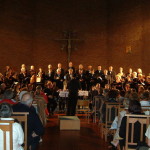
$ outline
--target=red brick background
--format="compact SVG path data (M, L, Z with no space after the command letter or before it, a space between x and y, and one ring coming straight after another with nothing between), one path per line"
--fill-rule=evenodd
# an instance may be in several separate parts
M33 64L37 68L41 66L45 70L50 62L55 68L60 61L65 69L67 62L67 52L61 50L62 43L55 40L61 38L62 38L62 31L68 30L72 30L76 32L78 38L83 39L83 41L75 43L77 49L72 51L71 59L76 67L81 63L86 67L91 64L96 68L99 64L103 66L103 68L108 68L109 65L113 65L116 72L120 66L124 67L125 72L131 66L134 70L139 67L143 68L143 72L148 73L150 72L150 60L149 62L150 54L150 1L146 0L92 0L44 0L40 1L36 0L1 0L0 5L0 71L2 71L6 65L10 65L18 71L22 62L29 66ZM126 46L131 46L132 52L131 54L126 54Z

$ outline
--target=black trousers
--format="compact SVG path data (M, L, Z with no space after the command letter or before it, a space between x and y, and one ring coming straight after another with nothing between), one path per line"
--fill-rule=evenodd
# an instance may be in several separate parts
M78 95L69 95L68 104L67 112L67 116L74 116L76 113L76 108L78 97Z

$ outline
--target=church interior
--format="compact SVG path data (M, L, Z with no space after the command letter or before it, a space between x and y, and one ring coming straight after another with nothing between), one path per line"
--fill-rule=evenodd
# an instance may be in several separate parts
M36 118L42 122L40 131L34 131L29 138L29 129L23 129L24 135L24 142L19 145L26 150L88 150L92 149L97 150L109 150L113 149L124 150L128 150L127 142L121 144L120 139L125 134L121 133L121 128L127 134L127 126L123 129L123 124L117 120L118 127L112 128L115 119L107 121L109 115L117 110L118 119L121 111L131 114L140 115L145 112L146 121L146 129L143 129L148 141L147 145L150 147L150 135L147 136L150 122L150 50L150 0L40 0L0 0L0 98L0 132L3 119L3 108L7 108L7 106L1 106L4 103L9 103L13 109L12 115L15 120L13 112L29 112L26 122L28 119L27 127L31 124L40 128L31 118ZM30 109L25 107L21 110L21 106L27 104L24 101L31 99L34 108L38 116ZM38 141L38 145L30 146L30 137ZM118 134L117 143L113 142L117 131ZM9 150L22 150L24 149L14 148L14 144ZM15 93L12 98L8 98L11 92ZM0 133L0 146L2 141L2 134ZM89 103L86 106L82 105L85 101ZM64 116L72 116L73 118L64 118ZM125 120L125 126L128 121L122 118L122 122ZM6 150L5 147L0 147L0 150ZM136 112L132 105L137 106ZM129 119L130 115L123 114ZM109 111L110 106L113 110ZM34 69L30 69L32 65ZM72 111L69 115L68 111ZM42 104L41 99L44 101Z

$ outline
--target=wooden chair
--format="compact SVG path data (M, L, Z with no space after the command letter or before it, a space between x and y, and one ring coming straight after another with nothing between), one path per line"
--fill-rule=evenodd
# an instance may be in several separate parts
M77 111L77 113L81 112L85 113L87 118L88 118L88 124L89 122L89 117L90 113L89 104L89 100L78 100L77 105L76 113Z
M101 96L94 96L93 99L94 106L93 107L93 123L96 123L97 122L97 118L99 123L100 118L100 112L102 101Z
M116 116L118 116L119 110L119 106L120 108L121 103L115 103L109 102L105 102L106 106L105 121L105 122L100 124L100 130L101 134L100 132L102 138L105 137L105 141L107 141L107 137L109 133L111 134L115 132L111 130L110 129L111 125L113 122Z
M9 148L7 149L13 150L13 135L12 126L14 122L14 120L0 120L0 128L3 132L3 144L4 142L3 146L4 150L6 150L6 146L8 141L7 140L6 132L9 132L9 139L10 137L9 142Z
M23 131L24 129L24 150L27 150L27 118L29 113L27 112L13 112L12 116L11 117L17 120L18 120L21 125L23 124L23 129L24 127Z
M140 136L140 137L139 141L142 142L146 141L145 133L147 128L148 128L148 126L150 122L150 116L148 115L143 115L128 114L124 115L127 116L126 131L126 137L125 146L125 150L133 150L133 149L135 150L136 148L129 148L132 146L136 146L137 144L137 143L134 139L134 134L135 128L137 124L135 123L139 123L140 125L140 130L139 128L138 132ZM129 138L130 136L130 140Z

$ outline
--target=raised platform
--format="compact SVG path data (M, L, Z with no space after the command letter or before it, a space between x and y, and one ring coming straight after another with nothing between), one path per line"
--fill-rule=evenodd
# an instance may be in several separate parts
M80 119L76 116L59 116L59 122L60 130L80 130Z

